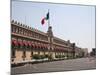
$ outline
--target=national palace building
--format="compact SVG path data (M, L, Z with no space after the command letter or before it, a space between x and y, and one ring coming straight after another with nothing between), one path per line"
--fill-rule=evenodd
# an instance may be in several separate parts
M36 60L41 59L54 60L67 59L76 58L84 56L84 50L81 48L77 47L75 43L71 43L70 40L64 40L60 38L54 36L53 34L52 27L50 26L48 27L48 31L46 33L36 29L20 23L16 21L12 20L11 23L11 63L18 63L26 61Z

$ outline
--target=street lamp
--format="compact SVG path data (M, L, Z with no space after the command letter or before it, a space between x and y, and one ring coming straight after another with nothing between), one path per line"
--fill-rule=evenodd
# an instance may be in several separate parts
M75 43L72 44L73 52L73 58L75 58Z

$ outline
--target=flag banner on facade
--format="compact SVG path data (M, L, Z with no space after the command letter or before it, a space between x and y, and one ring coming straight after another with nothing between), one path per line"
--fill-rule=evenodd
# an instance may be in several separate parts
M49 11L46 15L46 17L42 18L41 23L43 26L45 24L45 20L49 20Z

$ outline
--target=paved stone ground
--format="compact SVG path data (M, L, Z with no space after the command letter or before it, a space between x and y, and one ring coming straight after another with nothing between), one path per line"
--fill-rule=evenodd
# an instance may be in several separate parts
M33 65L27 64L26 65L19 67L15 67L11 68L11 74L13 75L18 74L22 74L27 73L25 74L32 73L49 72L62 71L66 71L81 70L85 70L96 69L96 59L94 58L82 58L78 59L67 60L57 61L49 62L34 64Z

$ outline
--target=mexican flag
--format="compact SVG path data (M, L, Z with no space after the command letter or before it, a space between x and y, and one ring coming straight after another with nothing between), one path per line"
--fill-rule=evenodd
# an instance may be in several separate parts
M46 15L46 17L43 17L41 21L41 24L44 25L45 24L45 20L49 20L49 11Z

